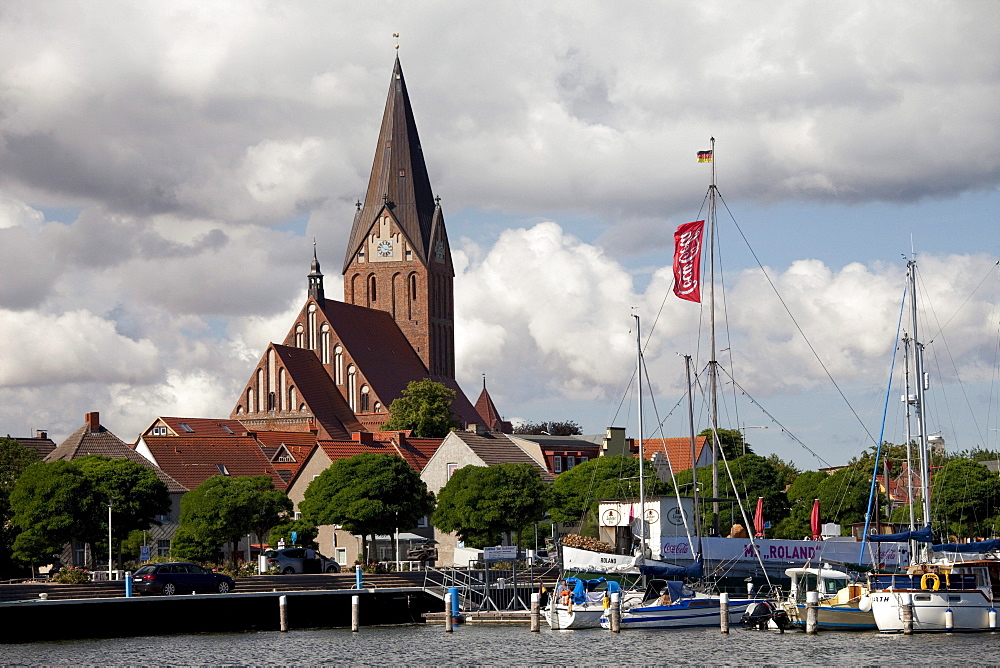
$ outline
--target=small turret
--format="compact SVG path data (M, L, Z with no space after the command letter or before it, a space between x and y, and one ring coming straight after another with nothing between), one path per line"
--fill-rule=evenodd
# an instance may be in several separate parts
M317 257L315 239L313 243L314 249L314 256L311 265L311 271L308 276L309 282L308 295L316 300L322 309L325 305L325 299L323 283L323 275L320 269L320 264Z

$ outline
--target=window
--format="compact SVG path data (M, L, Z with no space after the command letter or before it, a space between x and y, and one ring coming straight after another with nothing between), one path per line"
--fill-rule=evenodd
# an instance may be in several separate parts
M301 520L301 512L295 510L293 518L296 521Z
M346 548L340 547L334 547L334 559L342 566L346 564L347 558L347 552Z
M317 346L317 323L316 304L309 304L308 323L308 346L310 350L315 350Z
M302 323L297 323L295 331L295 347L303 348L305 340L304 337L304 328Z
M378 413L382 411L382 406L380 402L376 401L374 404L374 413Z
M282 448L281 454L278 455L277 460L279 462L290 462L294 463L295 461L294 457L286 449Z
M374 274L369 277L369 301L372 303L376 302L377 298L377 289L376 278Z
M581 456L583 457L580 457L580 463L583 463L589 461L589 457L585 456Z
M423 516L418 520L417 527L420 528L425 528L429 526L429 516Z
M161 425L153 427L151 431L151 435L156 436L164 436L168 435L168 431L166 426Z
M165 557L170 556L170 541L162 539L157 541L157 552L158 556Z
M216 463L216 465L220 475L229 476L230 474L225 464L221 463Z
M367 385L363 385L361 389L361 403L360 412L369 412L370 408L369 403L369 389Z
M348 369L348 401L352 411L357 411L357 386L356 369L352 364Z
M235 435L231 428L227 425L224 424L220 425L224 431L225 431L231 435Z
M562 456L553 456L553 472L558 473L562 472Z
M341 345L337 344L334 349L334 381L336 385L343 385L344 381L343 374L343 349Z
M195 431L188 423L182 422L177 425L184 431L188 433L194 433Z
M572 468L576 465L576 460L575 456L566 456L566 465L565 467L567 471Z
M458 468L458 463L448 463L447 466L447 478L449 481L454 473Z
M330 349L331 339L330 328L328 324L324 323L321 329L321 360L323 364L330 364Z

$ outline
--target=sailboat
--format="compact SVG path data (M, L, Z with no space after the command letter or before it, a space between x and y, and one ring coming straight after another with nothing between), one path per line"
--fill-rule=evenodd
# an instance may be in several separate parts
M990 540L971 543L933 545L926 549L932 538L930 524L918 531L913 529L911 517L911 530L894 535L869 537L871 541L904 540L925 545L919 558L914 559L904 574L873 574L869 576L869 595L861 601L861 609L871 609L880 632L905 632L995 631L997 627L997 607L1000 597L1000 540ZM911 259L907 265L910 296L914 374L917 380L915 395L910 395L908 388L905 399L914 409L918 434L923 518L930 522L930 495L929 452L924 397L923 346L919 341L917 328L916 261Z

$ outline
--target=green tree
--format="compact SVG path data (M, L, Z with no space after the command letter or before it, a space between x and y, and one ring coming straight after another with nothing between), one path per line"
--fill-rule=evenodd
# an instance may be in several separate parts
M285 539L288 545L292 545L291 535L294 531L296 535L296 543L303 546L309 546L318 547L316 541L319 531L317 526L313 523L305 519L289 520L282 522L271 528L270 535L268 539L268 545L272 547L276 547L280 539Z
M180 524L171 549L177 556L194 560L208 560L219 557L221 544L228 544L230 560L235 560L236 544L252 531L266 536L271 527L279 522L282 514L292 511L291 501L280 490L275 490L270 476L235 477L216 475L182 496Z
M794 463L783 460L777 454L773 453L766 458L768 462L778 473L785 485L791 485L802 472Z
M536 435L542 435L544 434L558 436L578 435L582 434L580 426L574 421L565 421L563 422L544 422L536 423L526 422L517 426L513 430L513 434Z
M158 523L155 518L170 511L170 500L167 486L150 468L129 460L90 455L77 459L72 462L92 483L93 503L105 509L109 503L112 511L111 534L121 561L121 543L132 531L145 530ZM101 524L99 535L76 537L92 544L107 538L107 521ZM106 512L101 516L106 519Z
M1000 479L982 464L963 458L954 458L934 474L932 481L932 511L943 520L947 533L962 538L975 538L993 534L992 520L997 514L1000 503Z
M819 496L821 485L830 477L827 473L816 471L807 471L798 475L786 490L786 496L791 507L788 515L779 523L774 532L774 538L793 539L799 539L811 534L811 515L814 502Z
M452 415L451 407L456 395L455 391L440 383L427 379L412 381L402 392L403 396L392 401L389 407L390 418L382 428L387 431L411 430L413 435L419 437L442 438L459 425Z
M308 485L300 506L302 518L317 525L340 524L346 531L363 537L363 560L368 563L368 536L372 539L379 534L393 534L397 528L414 527L422 517L429 514L434 506L434 498L415 470L400 457L395 455L364 453L336 461Z
M597 517L599 502L603 500L639 497L638 477L639 473L639 460L635 457L621 455L590 459L558 475L551 487L550 515L555 522L583 522L582 534L597 538ZM672 485L662 482L656 475L653 466L645 466L647 497L674 494Z
M527 463L507 463L487 467L467 466L454 472L451 478L439 494L438 506L432 518L433 525L442 531L455 532L471 547L482 547L500 544L504 533L515 533L543 518L548 505L548 487L541 479L537 468Z
M20 531L14 542L14 558L25 563L50 564L61 551L63 546L74 538L96 535L107 512L102 512L93 492L93 483L73 462L57 461L49 463L38 462L28 467L17 480L10 494L10 503L13 514L11 522Z
M12 576L20 569L12 559L14 541L18 532L11 522L13 513L10 504L10 495L18 478L31 465L39 461L37 455L32 451L22 446L13 438L0 438L0 578Z

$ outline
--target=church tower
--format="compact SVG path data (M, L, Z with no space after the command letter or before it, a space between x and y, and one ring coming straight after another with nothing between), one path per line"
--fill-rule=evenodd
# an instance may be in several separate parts
M347 248L343 271L344 302L389 312L432 376L454 379L455 373L453 285L454 273L440 200L433 195L398 56L394 66L368 187L364 203L359 202Z

